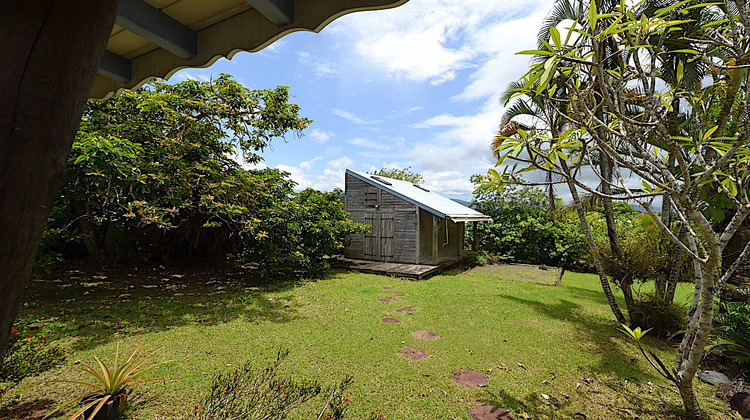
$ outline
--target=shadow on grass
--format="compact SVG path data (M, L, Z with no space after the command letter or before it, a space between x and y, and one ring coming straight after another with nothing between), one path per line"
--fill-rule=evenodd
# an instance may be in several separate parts
M274 295L297 286L300 281L269 282L260 280L253 271L224 266L215 268L182 270L160 268L150 269L89 269L68 267L43 277L33 279L27 289L18 322L24 331L35 331L35 335L44 335L53 340L64 337L73 339L73 350L85 350L127 336L169 329L187 325L200 325L211 326L239 319L255 322L284 323L301 317L290 297L281 297Z
M559 303L551 304L507 294L501 294L497 296L516 305L523 305L534 311L540 315L552 319L561 320L575 325L580 336L571 339L593 344L593 348L580 350L590 352L591 356L598 358L599 362L593 371L623 378L635 377L641 380L655 380L659 378L655 372L643 369L641 364L636 364L639 354L634 351L626 353L621 350L620 344L625 338L620 339L617 329L618 325L613 321L608 321L600 317L592 316L580 305L572 301L560 298ZM606 305L606 299L586 295L594 292L582 289L575 293L581 293L585 299L600 299L604 301L596 304ZM656 340L651 340L648 345L665 350L670 347L667 343Z
M0 400L0 419L7 420L42 420L46 414L53 406L55 401L48 399L34 399L36 400L22 402L15 400L4 401Z
M481 403L512 411L520 418L531 418L536 420L566 418L581 419L600 418L601 414L609 412L612 418L636 418L681 419L682 409L675 392L650 385L616 380L594 381L581 387L576 393L577 405L573 406L570 398L549 396L547 400L538 393L531 393L519 398L503 390L484 392L480 399Z

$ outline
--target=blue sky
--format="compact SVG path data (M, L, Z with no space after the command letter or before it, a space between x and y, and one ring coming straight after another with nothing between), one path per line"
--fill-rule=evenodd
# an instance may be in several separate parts
M517 51L535 48L537 30L553 1L465 0L411 0L402 6L389 10L354 13L337 19L319 33L301 32L289 34L257 53L238 53L230 60L221 59L209 68L181 70L172 77L173 82L188 79L207 80L221 73L230 73L242 84L252 89L288 86L295 102L301 106L302 115L315 121L299 139L292 136L272 144L272 148L263 153L265 165L290 172L300 188L312 187L321 190L343 187L343 170L372 171L382 167L410 167L424 177L426 187L450 197L469 198L473 188L468 178L475 173L484 173L494 165L489 146L503 110L498 100L500 92L527 70L528 56L515 55Z

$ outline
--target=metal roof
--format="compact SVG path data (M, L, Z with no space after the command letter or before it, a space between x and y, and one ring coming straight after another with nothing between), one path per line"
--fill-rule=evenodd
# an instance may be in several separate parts
M386 191L431 213L436 216L449 219L455 222L480 221L492 221L491 217L474 210L448 198L415 184L400 180L358 172L347 169L346 173L351 175L358 179L376 187Z
M258 51L288 33L303 30L317 32L339 16L358 11L383 9L401 5L408 0L160 0L122 0L116 21L109 38L90 97L102 98L120 90L137 87L155 77L167 78L180 69L190 67L207 67L222 57L230 58L239 51Z

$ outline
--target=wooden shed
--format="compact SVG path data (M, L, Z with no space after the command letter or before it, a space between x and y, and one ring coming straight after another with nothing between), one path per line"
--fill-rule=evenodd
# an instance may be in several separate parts
M353 235L351 243L345 250L345 258L399 263L440 265L458 260L468 253L464 249L466 222L491 221L490 217L420 186L409 182L347 170L345 176L345 208L353 221L372 226L372 232Z

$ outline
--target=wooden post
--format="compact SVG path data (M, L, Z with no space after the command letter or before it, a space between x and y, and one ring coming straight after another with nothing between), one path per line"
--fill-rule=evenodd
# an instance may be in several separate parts
M477 252L478 248L478 224L477 220L472 222L473 232L473 237L472 250Z
M19 308L24 288L30 274L44 227L55 196L76 131L118 11L120 0L38 0L30 1L0 0L0 43L4 52L0 55L0 176L0 295L0 355L4 352L12 325Z

